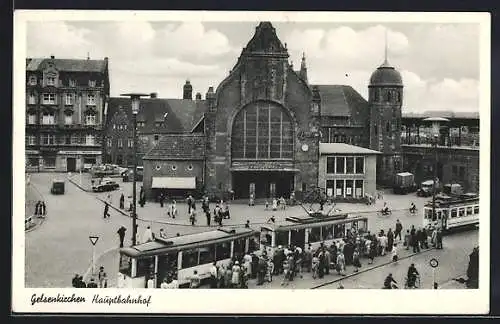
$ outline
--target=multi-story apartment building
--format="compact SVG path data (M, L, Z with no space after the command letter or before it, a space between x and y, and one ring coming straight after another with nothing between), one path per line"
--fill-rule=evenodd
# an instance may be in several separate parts
M27 171L60 171L65 172L78 171L86 164L99 164L102 160L102 133L104 117L110 90L108 68L108 58L97 60L57 59L52 56L48 58L27 58L26 63L26 165Z

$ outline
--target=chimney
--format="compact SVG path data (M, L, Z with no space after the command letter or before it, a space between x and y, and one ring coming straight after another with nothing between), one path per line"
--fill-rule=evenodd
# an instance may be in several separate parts
M206 98L209 109L209 111L215 111L215 95L213 86L210 86L207 93L206 94Z
M154 92L150 93L150 98L152 99L156 99L158 95L158 93L157 92Z
M195 96L196 100L198 101L202 100L202 96L200 92L197 92Z
M186 82L184 86L183 87L183 99L193 100L192 99L192 85L191 85L189 80L186 80Z

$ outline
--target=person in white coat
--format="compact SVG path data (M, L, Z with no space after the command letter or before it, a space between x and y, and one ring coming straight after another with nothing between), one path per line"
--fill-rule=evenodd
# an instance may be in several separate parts
M148 225L143 234L143 236L141 242L143 243L150 242L154 240L153 234L151 228L152 227Z
M237 288L239 286L240 282L240 275L241 269L238 261L237 260L232 268L232 274L231 283L233 288Z

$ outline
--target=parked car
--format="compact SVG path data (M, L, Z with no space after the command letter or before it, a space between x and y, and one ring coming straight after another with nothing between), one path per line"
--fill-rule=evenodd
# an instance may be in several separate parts
M133 169L129 169L122 173L122 178L123 182L126 182L133 181L133 173L134 173ZM138 166L137 169L137 174L135 178L136 181L143 181L143 174L144 170L143 166Z
M51 189L51 193L54 194L64 194L65 192L65 182L62 180L53 180Z
M460 195L464 194L463 188L460 184L456 184L447 184L443 186L443 193L449 195Z
M119 188L119 184L112 180L108 178L105 178L99 182L97 185L93 185L92 188L93 191L96 192L112 191L117 189Z
M428 180L421 183L420 189L417 190L417 196L422 197L428 197L433 195L433 190L434 184L433 180ZM435 193L439 193L440 192L439 181L437 180L436 182Z

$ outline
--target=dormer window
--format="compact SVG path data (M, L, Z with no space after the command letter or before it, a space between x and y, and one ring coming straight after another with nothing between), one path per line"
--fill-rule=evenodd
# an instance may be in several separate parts
M76 87L76 81L71 79L69 81L69 86L72 87Z
M35 76L30 76L29 79L29 85L37 85L37 77Z
M89 87L95 87L96 85L96 81L94 80L89 80Z
M96 105L96 96L93 94L88 94L87 97L87 105L91 105L92 106Z
M55 86L56 80L57 79L53 76L48 76L47 79L47 85L50 86Z

